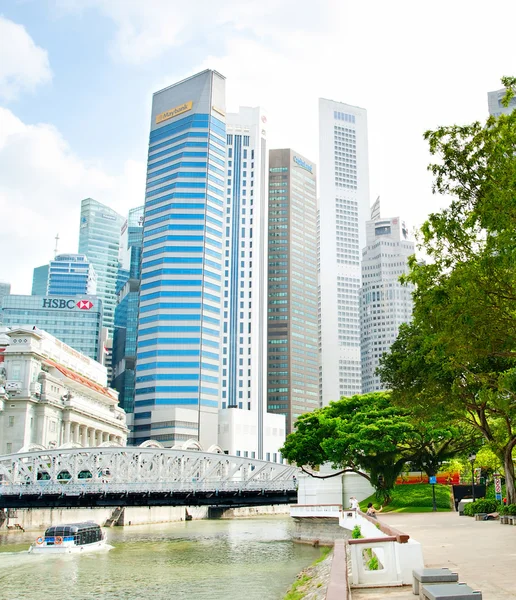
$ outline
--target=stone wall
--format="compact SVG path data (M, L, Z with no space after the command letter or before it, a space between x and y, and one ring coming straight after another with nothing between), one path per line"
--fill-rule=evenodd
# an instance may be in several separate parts
M338 518L332 518L304 517L302 518L294 518L295 527L294 540L301 543L306 543L332 545L336 539L344 539L350 532L340 527Z

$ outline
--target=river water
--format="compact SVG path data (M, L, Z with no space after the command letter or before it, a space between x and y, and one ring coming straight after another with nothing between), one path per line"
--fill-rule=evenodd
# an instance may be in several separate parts
M34 600L43 598L83 600L281 600L298 573L320 555L321 550L305 545L295 544L292 540L292 521L287 517L232 520L208 520L106 529L112 550L79 555L47 556L27 554L27 548L39 534L34 532L7 532L0 534L0 600Z

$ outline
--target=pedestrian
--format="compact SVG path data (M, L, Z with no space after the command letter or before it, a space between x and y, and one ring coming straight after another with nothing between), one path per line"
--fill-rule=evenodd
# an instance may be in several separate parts
M369 504L368 502L366 514L371 517L376 519L377 517L377 513L381 512L383 510L383 506L380 507L380 509L376 510L371 502Z
M350 503L351 509L358 510L359 508L359 504L357 499L355 498L357 497L352 496L350 499Z

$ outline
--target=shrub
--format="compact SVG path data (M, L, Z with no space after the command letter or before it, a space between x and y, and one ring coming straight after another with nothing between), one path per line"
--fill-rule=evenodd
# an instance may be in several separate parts
M509 505L500 507L499 512L504 515L516 515L516 504L511 504Z
M379 568L379 563L378 559L376 555L373 555L369 561L367 565L368 569L372 571L374 570L378 570Z
M363 538L363 536L361 532L361 529L359 525L355 525L352 531L351 537L353 538L351 539L358 539Z
M499 505L496 501L492 500L481 499L467 504L466 504L464 508L464 514L468 516L473 516L478 513L489 513L497 511L499 507Z

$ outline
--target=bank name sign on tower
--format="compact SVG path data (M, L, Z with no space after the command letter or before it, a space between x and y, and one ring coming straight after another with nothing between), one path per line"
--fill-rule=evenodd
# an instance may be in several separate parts
M191 110L193 106L193 101L188 101L178 106L161 113L156 116L156 125L164 121L180 115L185 113Z

